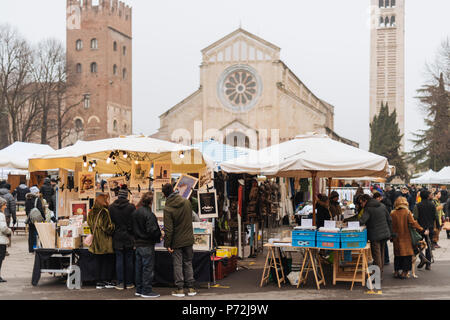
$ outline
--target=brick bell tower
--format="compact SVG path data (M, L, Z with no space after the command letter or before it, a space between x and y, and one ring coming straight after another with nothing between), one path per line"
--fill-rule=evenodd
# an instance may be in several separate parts
M117 0L98 0L96 5L93 5L92 0L67 0L67 79L68 87L66 101L68 106L75 106L71 111L73 130L68 140L73 143L77 140L96 140L132 134L132 8Z

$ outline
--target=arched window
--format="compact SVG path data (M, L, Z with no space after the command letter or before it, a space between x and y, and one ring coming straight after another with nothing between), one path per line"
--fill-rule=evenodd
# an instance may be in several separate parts
M117 43L118 42L114 41L113 46L113 50L116 51L117 51Z
M390 0L386 0L385 2L385 6L386 8L390 7Z
M78 63L76 66L76 73L81 73L82 71L82 67L81 63Z
M76 50L78 51L82 50L83 46L83 43L81 39L78 39L76 42Z
M113 122L113 130L116 131L117 131L117 122L115 119Z
M94 39L91 40L91 49L98 49L98 40L94 38Z
M113 74L116 75L117 75L117 69L118 69L116 64L114 64L113 69Z
M379 0L379 8L382 8L384 5L384 0Z
M234 147L237 147L238 145L238 137L236 136L234 136Z
M84 107L85 109L89 109L90 107L90 96L89 94L85 94L84 97Z
M127 50L126 46L123 46L123 54L125 57Z
M392 27L396 26L396 21L395 16L392 16L391 19L391 25Z
M380 27L384 27L384 18L382 17L380 17L379 24Z
M250 143L249 138L247 135L245 138L245 147L248 148L250 147Z
M389 17L385 17L385 26L388 27L389 25Z
M124 127L124 133L127 133L127 125L125 122Z
M83 122L81 119L77 118L75 121L75 129L78 131L82 131L84 127Z
M127 71L125 67L123 70L123 74L122 75L124 80L125 80L127 76Z
M97 64L98 63L94 62L92 63L91 64L91 73L97 73L98 69Z
M396 5L396 0L391 0L391 7L395 7Z

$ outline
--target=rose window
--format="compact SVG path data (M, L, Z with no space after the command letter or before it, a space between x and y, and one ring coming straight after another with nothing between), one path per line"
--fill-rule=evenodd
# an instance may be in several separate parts
M256 103L261 94L262 88L262 82L254 69L249 66L240 65L234 66L226 70L222 75L219 81L218 92L220 98L223 104L234 111L239 112L246 111L252 108Z

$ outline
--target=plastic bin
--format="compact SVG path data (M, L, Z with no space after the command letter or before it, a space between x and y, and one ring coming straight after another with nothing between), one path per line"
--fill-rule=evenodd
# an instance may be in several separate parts
M364 248L366 246L367 242L367 230L365 230L361 232L341 232L341 248L356 249Z
M318 248L331 249L340 248L340 233L339 233L318 232L317 233L317 246Z
M316 239L317 231L315 230L293 230L292 233L292 246L295 247L316 247Z

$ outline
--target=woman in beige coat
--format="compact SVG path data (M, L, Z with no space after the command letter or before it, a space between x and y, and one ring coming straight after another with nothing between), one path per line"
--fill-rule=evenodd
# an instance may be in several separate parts
M410 212L408 203L406 198L402 197L398 197L394 204L394 209L391 213L393 233L397 235L393 238L394 250L394 266L395 272L394 277L402 279L406 278L412 266L412 257L414 253L411 236L409 228L410 226L423 233L423 229L413 217L412 213ZM400 274L400 270L404 271Z

